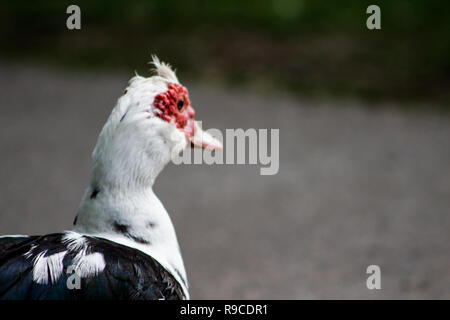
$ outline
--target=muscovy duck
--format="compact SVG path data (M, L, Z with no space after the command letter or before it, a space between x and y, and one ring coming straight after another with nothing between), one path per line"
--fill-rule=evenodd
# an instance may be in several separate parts
M153 56L154 75L147 78L137 75L132 78L124 93L118 100L100 134L92 156L92 166L90 184L85 193L74 221L73 230L39 236L0 236L0 299L189 299L187 276L174 228L168 213L152 189L155 179L167 163L189 145L212 149L222 149L221 142L203 130L194 119L195 112L190 102L187 89L179 83L175 73L169 65L161 62Z

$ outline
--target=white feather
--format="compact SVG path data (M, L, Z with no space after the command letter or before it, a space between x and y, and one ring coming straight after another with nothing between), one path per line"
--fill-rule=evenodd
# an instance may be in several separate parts
M29 250L24 254L23 255L24 257L28 259L32 257L34 249L36 248L36 245L32 244Z
M160 61L158 57L156 55L152 55L152 62L149 62L154 65L154 70L157 75L170 81L175 83L179 83L179 82L175 73L172 69L170 65L166 63Z
M71 231L67 231L63 238L63 242L67 243L67 247L69 251L73 252L77 252L72 262L75 264L75 270L80 277L83 278L97 275L98 273L103 271L106 265L104 258L102 254L97 252L89 254L87 254L88 244L85 237L81 234L76 232Z
M45 251L39 253L33 260L34 267L33 268L33 281L39 284L47 284L50 277L50 281L52 284L56 282L63 273L63 259L66 253L65 251L61 252L48 256L43 256L47 253L46 249Z
M33 265L33 281L39 284L48 284L49 280L53 285L60 278L63 273L64 269L63 259L68 252L77 252L73 260L77 274L82 278L94 276L103 271L106 265L102 254L97 252L87 254L88 244L84 236L76 232L68 231L63 237L63 243L67 243L67 251L63 251L46 257L47 250L34 254L37 246L33 244L30 249L23 255L28 259L32 257Z
M83 278L94 276L103 271L106 265L104 258L102 254L97 252L86 255L86 253L84 250L77 254L74 260L75 264L75 270L80 277Z
M66 243L69 251L77 251L82 250L85 246L86 242L85 237L81 234L76 232L70 231L66 231L62 239L63 243Z
M30 237L27 235L22 235L16 234L18 235L6 235L0 236L0 238L15 238L26 237Z

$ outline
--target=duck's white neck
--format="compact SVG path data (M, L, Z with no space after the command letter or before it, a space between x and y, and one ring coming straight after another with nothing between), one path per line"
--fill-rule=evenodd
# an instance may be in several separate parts
M152 190L152 186L159 173L173 156L185 148L187 144L185 133L180 130L173 124L156 117L148 106L152 104L156 93L166 90L162 88L136 87L130 84L129 91L120 98L100 133L92 158L91 182L81 202L74 226L74 231L89 235L105 238L139 250L153 257L175 277L183 288L187 297L187 285L186 274L175 231L168 213Z
M86 191L80 206L73 229L74 231L93 236L101 237L139 250L153 257L175 277L183 288L188 298L188 287L186 273L174 228L169 215L151 187L132 187L124 188L114 185L99 183L89 187Z

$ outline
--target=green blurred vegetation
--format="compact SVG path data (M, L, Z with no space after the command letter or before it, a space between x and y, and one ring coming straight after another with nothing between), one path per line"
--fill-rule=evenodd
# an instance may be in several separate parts
M0 13L1 54L4 58L36 60L78 68L125 68L145 73L150 54L155 53L181 70L180 77L194 77L210 81L220 81L235 85L247 84L265 89L287 90L303 95L323 96L328 95L360 96L370 101L391 100L425 103L437 103L449 109L450 87L450 2L413 0L377 1L258 0L244 1L231 0L155 1L134 0L130 1L17 1L2 3ZM66 29L66 7L71 4L80 5L82 13L82 30L70 31ZM382 29L371 31L366 28L366 7L374 3L381 7Z

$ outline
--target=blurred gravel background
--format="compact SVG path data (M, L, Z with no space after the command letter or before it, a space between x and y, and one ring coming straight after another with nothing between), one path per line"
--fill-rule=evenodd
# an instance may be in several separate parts
M275 92L266 94L237 88L224 88L193 82L184 82L190 90L191 99L204 128L280 128L280 172L273 176L260 176L257 165L169 165L157 180L155 189L173 218L184 256L193 298L206 299L232 298L239 299L358 298L380 299L403 298L450 298L450 120L448 115L425 111L409 112L388 104L369 109L359 102L311 102ZM0 120L0 234L36 234L54 232L70 228L89 176L90 156L103 123L133 73L91 73L68 71L2 62L0 66L1 109ZM382 273L382 291L366 289L366 267L372 264L380 265ZM183 80L181 69L178 76Z

